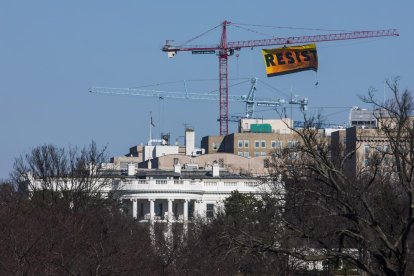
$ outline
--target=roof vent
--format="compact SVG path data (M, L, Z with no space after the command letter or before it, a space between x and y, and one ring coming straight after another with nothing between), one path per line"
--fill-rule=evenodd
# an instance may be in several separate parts
M135 175L135 164L131 163L129 163L128 166L128 176L132 176Z
M181 165L182 164L178 163L174 165L174 173L182 174L181 173Z
M219 170L220 172L219 164L216 162L214 162L212 168L212 176L215 177L219 177L220 175Z

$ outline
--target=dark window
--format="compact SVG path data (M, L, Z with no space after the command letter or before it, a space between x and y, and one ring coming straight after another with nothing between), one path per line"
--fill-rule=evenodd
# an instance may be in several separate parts
M161 218L162 220L163 218L163 204L161 203L159 203L156 208L155 213L155 215Z
M174 204L174 207L173 214L176 220L177 218L178 220L178 204Z
M188 204L188 216L189 218L193 218L194 216L194 202L192 201L191 200Z
M209 218L213 218L214 216L214 204L207 204L206 207L206 217Z

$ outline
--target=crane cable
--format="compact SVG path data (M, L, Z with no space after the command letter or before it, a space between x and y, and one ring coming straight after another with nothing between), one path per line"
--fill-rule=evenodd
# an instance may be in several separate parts
M234 27L248 31L254 33L266 36L273 38L277 37L276 36L263 33L252 29L233 24Z
M312 28L297 27L281 26L275 26L265 25L253 24L239 23L229 22L229 25L255 33L263 35L270 37L276 37L273 35L271 35L260 32L243 26L259 27L266 28L282 29L297 30L317 31L336 32L351 32L353 31L340 29L340 30L336 29L332 29ZM222 26L222 23L218 24L220 25L215 26L200 34L180 44L179 47L182 47L201 37L214 30Z
M229 88L232 87L243 84L248 82L250 80L247 80L234 84L228 86ZM218 92L219 89L214 89L216 90L213 90L209 92L207 92L207 94L211 94L215 92Z
M258 81L263 84L269 88L281 94L282 94L288 98L292 97L291 96L291 95L280 90L261 80Z
M221 26L222 26L221 22L220 24L200 34L184 42L180 45L178 46L181 47L188 44L189 43L212 31Z
M240 23L236 23L232 22L231 25L236 26L234 25L243 26L259 27L268 28L281 29L298 30L317 31L336 32L354 32L351 30L337 29L333 29L313 28L296 27L282 26L278 26L264 25L254 24Z

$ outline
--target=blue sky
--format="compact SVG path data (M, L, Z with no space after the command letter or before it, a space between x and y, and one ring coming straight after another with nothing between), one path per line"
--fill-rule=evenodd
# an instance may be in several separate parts
M196 56L182 52L170 60L160 49L166 40L186 41L225 20L258 25L350 30L369 30L397 28L401 37L364 40L318 43L319 69L317 74L311 71L266 79L260 48L241 50L238 58L233 56L229 63L229 78L257 77L286 94L294 93L309 97L311 111L319 110L325 114L329 122L344 123L348 115L347 106L363 105L356 95L364 95L371 85L378 89L379 97L383 98L383 83L385 78L401 76L402 88L414 88L413 63L414 30L412 22L413 2L408 0L398 1L373 0L359 1L247 1L241 0L215 1L111 1L107 0L79 1L40 0L36 1L5 0L0 2L0 178L7 178L15 157L38 145L50 143L60 146L89 144L92 139L102 146L107 145L110 155L122 155L127 153L128 147L148 141L148 112L153 111L156 126L154 133L170 132L173 139L181 142L185 123L195 127L197 141L207 134L218 134L218 103L165 100L153 98L103 96L87 93L90 86L134 87L150 84L185 80L218 79L218 59L212 55ZM310 30L296 30L269 28L254 28L263 33L279 36L305 35L318 33ZM228 34L229 41L254 39L267 37L230 28ZM216 80L188 87L195 92L215 90L219 84ZM284 98L284 94L258 86L258 96ZM196 42L207 44L218 43L220 32L215 32ZM229 90L231 94L246 94L249 85ZM243 104L230 105L230 114L244 111ZM275 112L261 112L259 116L276 117ZM163 89L177 90L181 88L167 86ZM231 123L230 130L235 131L236 125ZM334 110L329 107L343 107ZM316 79L320 84L315 87Z

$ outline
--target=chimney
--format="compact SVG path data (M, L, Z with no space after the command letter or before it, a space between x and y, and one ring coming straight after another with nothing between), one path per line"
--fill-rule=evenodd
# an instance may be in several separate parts
M182 174L181 173L181 165L182 164L178 163L174 165L174 173Z
M214 162L212 168L212 176L215 177L219 177L220 175L219 170L220 172L219 164L216 162Z
M187 156L191 156L195 149L195 134L194 129L190 128L186 128L185 133L185 145L186 149L185 153Z
M132 176L135 175L135 164L131 163L129 163L128 166L128 176Z

